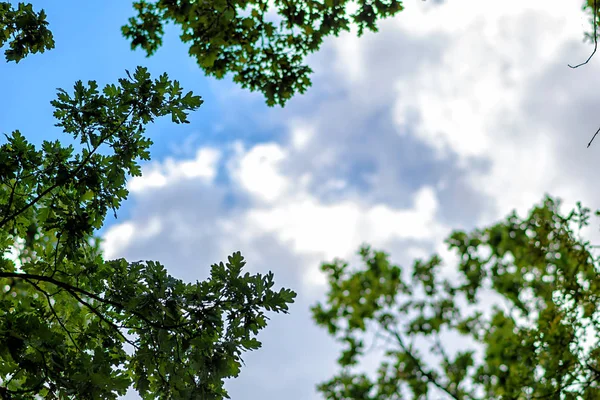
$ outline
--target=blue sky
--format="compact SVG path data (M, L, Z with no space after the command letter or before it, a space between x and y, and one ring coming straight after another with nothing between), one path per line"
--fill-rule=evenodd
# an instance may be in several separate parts
M218 146L234 137L253 142L277 136L277 131L266 123L254 120L249 113L267 109L258 96L254 96L253 111L247 108L234 110L216 101L220 90L229 90L231 84L227 79L215 84L215 79L206 77L187 53L187 47L179 41L177 27L168 26L163 47L152 57L146 59L144 51L131 51L129 43L121 36L120 29L134 13L131 2L113 1L79 4L73 1L39 1L34 4L35 9L44 9L56 42L56 48L43 54L28 57L18 63L3 63L0 67L1 76L10 78L2 81L3 92L12 94L0 98L0 127L4 133L19 129L32 143L39 144L45 139L64 138L67 143L70 138L54 126L53 109L49 102L55 97L57 87L70 91L76 80L95 80L102 86L125 76L125 69L132 71L139 65L147 67L154 77L166 71L172 79L179 80L184 88L202 96L205 101L204 105L190 117L191 125L173 125L167 117L148 127L147 134L155 143L152 152L153 159L160 159L169 155L177 144L185 143L185 139L196 133L194 144L198 145L211 143ZM126 204L121 214L126 215L128 209Z
M524 213L546 193L563 198L567 207L579 200L594 209L600 208L600 190L596 186L600 143L584 147L600 124L599 57L575 71L566 66L584 60L593 48L581 40L588 25L578 3L561 0L485 2L474 0L447 2L407 1L403 13L382 23L380 32L357 38L351 33L328 39L321 50L308 59L315 72L313 87L283 108L267 108L261 96L234 86L228 78L220 81L204 77L171 28L162 47L151 59L130 50L119 29L133 13L128 1L80 2L37 1L34 7L46 9L57 49L27 58L18 64L0 64L0 131L19 130L35 143L65 136L54 127L50 102L58 86L67 89L78 79L110 83L138 65L146 65L153 74L165 72L206 101L190 118L192 124L177 126L165 120L148 127L147 133L154 142L151 162L144 164L144 177L129 181L131 194L115 222L111 217L102 232L106 258L148 259L161 261L173 275L188 280L203 279L210 265L240 249L247 259L249 272L273 270L277 284L292 288L300 294L289 315L275 316L260 337L264 348L247 355L241 377L226 384L233 399L318 399L314 386L334 374L337 344L311 322L308 307L323 298L326 287L318 270L321 261L339 257L354 261L357 248L363 241L390 252L393 261L404 264L437 251L447 263L445 273L453 274L453 255L446 252L442 241L454 228L470 228L493 222L514 209ZM587 233L591 239L599 236L596 228ZM367 369L375 364L376 354L366 364Z

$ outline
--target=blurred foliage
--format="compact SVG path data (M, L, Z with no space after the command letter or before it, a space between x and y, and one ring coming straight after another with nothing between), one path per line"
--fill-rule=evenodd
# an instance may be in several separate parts
M598 33L597 26L600 15L600 2L597 0L585 0L582 8L584 12L590 16L590 20L591 30L585 34L585 38L590 41L594 42L594 36L593 32ZM594 25L597 28L594 31Z
M408 272L390 262L387 253L371 250L367 245L361 249L362 266L351 269L346 262L339 260L321 265L329 284L327 300L312 307L314 320L344 346L338 361L340 373L319 386L319 391L329 400L443 399L600 399L600 278L597 259L590 244L577 234L590 218L590 210L580 206L564 217L559 210L560 201L547 197L541 205L534 207L526 218L521 219L514 213L503 222L470 232L454 231L445 243L457 256L458 275L436 255L427 260L417 260ZM370 375L358 368L373 345L367 342L374 340L384 348L385 352L375 374ZM490 305L493 298L502 299L498 304Z

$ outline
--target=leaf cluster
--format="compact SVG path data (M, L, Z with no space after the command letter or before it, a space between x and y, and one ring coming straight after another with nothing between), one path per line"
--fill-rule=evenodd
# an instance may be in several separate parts
M339 260L321 265L329 280L327 300L312 307L314 321L345 345L339 359L340 373L318 387L325 397L332 400L366 399L429 398L433 389L451 399L596 399L600 397L600 355L598 337L600 330L600 278L597 258L590 243L579 238L577 232L588 223L590 210L580 205L567 216L560 214L560 201L548 197L522 220L514 212L503 222L470 232L454 231L447 240L448 247L458 255L458 279L451 279L442 270L442 261L436 254L426 261L416 260L410 271L410 279L404 279L402 267L389 263L388 255L365 246L359 251L364 264L361 268L351 270L346 262ZM367 351L366 338L374 338L382 343L386 351L374 378L355 369ZM450 332L472 346L464 350L450 352L446 338ZM480 304L493 292L503 301L488 310Z
M272 3L265 0L217 0L208 2L187 0L159 0L153 1L140 0L134 3L137 13L122 30L124 36L131 40L132 49L139 47L151 55L161 46L165 25L170 22L182 28L181 41L190 44L189 52L206 74L220 79L232 72L234 81L253 91L259 91L264 94L268 105L282 105L296 93L304 93L311 83L309 76L312 71L304 62L305 56L319 49L325 37L349 30L351 23L357 25L359 37L367 29L377 32L377 21L394 15L403 9L401 1L397 0L276 0ZM279 23L268 18L273 12L278 16ZM349 5L356 5L356 11L350 12Z
M34 53L43 52L54 48L54 40L51 31L47 28L48 24L44 10L36 13L30 3L19 3L15 9L10 2L0 2L0 47L4 46L8 41L9 48L4 51L6 61L14 61L17 63L29 54Z

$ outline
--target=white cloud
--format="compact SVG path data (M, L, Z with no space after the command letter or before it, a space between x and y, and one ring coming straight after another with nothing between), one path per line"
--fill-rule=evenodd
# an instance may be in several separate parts
M295 121L290 124L290 132L292 144L294 149L299 150L303 150L309 142L314 136L315 132L313 127L302 125L302 122Z
M382 31L357 39L347 32L332 46L336 70L330 73L321 62L320 80L331 82L334 76L343 75L338 81L348 94L343 100L360 119L378 110L381 115L391 103L391 116L396 126L396 134L416 139L433 150L438 160L452 160L471 190L495 204L470 222L475 224L501 217L514 208L526 210L545 193L566 197L577 196L593 200L582 183L559 162L565 152L564 137L569 137L581 144L576 153L570 151L568 165L580 165L572 159L585 157L588 164L594 163L584 151L587 142L578 131L576 139L572 134L581 124L571 120L572 130L566 131L545 123L547 119L566 121L580 103L575 100L584 94L580 83L596 81L597 66L592 63L578 70L570 70L566 64L584 60L593 47L581 43L584 31L589 28L587 18L581 11L580 4L558 1L525 3L516 0L498 3L465 0L437 5L432 2L418 2L410 5L396 18L381 23ZM312 114L308 121L314 125L331 124L331 110ZM552 104L536 104L535 115L526 108L532 97ZM352 115L346 110L336 119L343 124ZM589 104L597 103L598 98L587 95L585 101ZM383 185L382 166L377 170L379 185ZM553 90L540 87L542 81ZM593 121L588 114L583 120ZM357 73L357 68L368 73Z
M101 247L105 258L108 259L118 258L121 253L130 245L133 240L144 240L155 237L161 233L162 229L162 224L160 218L151 218L147 223L131 222L126 222L112 226L106 231L102 237Z
M168 182L172 183L175 181L197 178L201 178L209 182L215 178L216 174L216 165L219 160L221 155L219 151L213 148L202 148L197 151L195 159L184 161L177 161L172 158L168 158L161 164L151 164L143 170L143 175L139 177L133 177L128 183L128 189L132 192L141 192L151 188L160 188L166 186Z
M447 230L435 221L436 201L434 191L429 188L424 188L416 194L414 208L407 210L397 210L385 205L367 206L348 201L328 205L320 203L318 199L305 193L295 196L293 200L269 209L258 209L249 211L244 221L248 229L255 235L270 233L289 246L295 253L304 254L318 253L327 261L336 257L350 257L366 239L375 246L382 246L388 241L396 239L430 239ZM316 265L306 266L305 278L308 285L325 283Z
M513 208L529 208L546 191L556 192L560 185L559 165L555 162L557 153L553 132L538 128L536 122L521 112L522 102L531 81L550 65L560 61L564 66L564 74L569 72L565 61L556 57L566 40L582 34L581 27L574 23L581 14L576 7L562 7L558 13L553 6L533 11L518 5L501 3L490 5L479 2L468 2L469 13L465 12L465 4L456 4L413 11L412 19L406 14L407 28L398 20L398 24L408 31L422 27L421 34L443 30L447 35L446 45L441 62L425 64L415 75L400 78L396 86L398 93L395 103L395 121L401 125L405 123L405 116L414 110L420 110L421 116L417 125L413 127L413 133L443 156L458 154L460 166L468 166L470 157L483 157L491 164L487 171L474 171L467 177L473 188L495 200L499 209L489 217L496 218ZM542 34L547 26L553 26L552 35ZM442 17L448 24L432 23Z
M266 235L272 237L298 254L317 255L322 259L351 256L362 242L368 241L376 245L384 245L388 240L401 239L431 240L445 233L448 229L435 220L438 204L434 188L424 187L414 194L413 204L408 208L398 208L383 204L370 204L354 199L327 204L309 191L308 184L311 180L311 173L306 173L297 179L285 176L281 168L288 152L281 146L272 142L258 144L246 150L239 144L235 145L235 154L228 162L228 170L236 186L256 202L254 206L231 215L214 212L215 223L207 220L199 226L188 215L195 212L196 203L186 206L155 211L149 222L135 224L128 221L111 227L104 236L105 253L110 257L123 251L135 241L141 243L155 238L157 234L169 235L181 246L197 240L199 236L214 234L230 237L235 235L246 245ZM175 163L170 161L168 169L170 178L163 186L144 185L143 189L131 190L135 198L154 199L157 192L167 192L180 188L180 180L191 161L181 160ZM307 285L324 282L315 264L305 266L304 280ZM332 180L327 182L333 190L344 189L344 182ZM189 178L188 185L194 185L195 179ZM155 165L149 169L155 171L160 168ZM166 229L165 224L171 224L174 228ZM173 200L163 202L170 205ZM206 153L201 149L198 154Z
M285 194L289 188L290 184L284 176L282 176L278 169L280 163L286 158L286 153L281 147L274 143L268 143L255 146L245 153L234 164L230 164L229 169L232 176L238 184L257 199L268 203L272 203ZM244 151L240 148L239 153Z

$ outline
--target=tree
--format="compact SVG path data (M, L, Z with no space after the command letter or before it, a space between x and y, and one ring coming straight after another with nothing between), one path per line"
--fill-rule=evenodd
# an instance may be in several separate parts
M290 289L273 290L273 274L241 274L245 262L239 252L229 257L228 262L212 265L210 280L188 284L169 275L161 264L151 261L130 263L123 259L104 261L94 231L102 226L107 210L115 210L127 196L126 175L141 176L138 159L149 159L150 140L143 136L145 126L158 117L170 115L174 123L187 123L187 112L198 108L203 101L190 92L184 95L177 81L170 81L165 73L154 81L143 67L99 92L96 82L76 83L72 94L59 90L57 99L52 102L59 127L82 142L83 150L75 156L73 146L64 147L57 141L44 141L41 150L36 150L18 131L6 136L7 142L0 147L0 245L4 253L18 241L19 257L14 261L4 255L0 262L0 395L6 399L29 399L39 395L45 398L114 399L133 384L143 398L219 399L226 395L223 378L238 376L242 351L260 348L260 342L254 337L266 324L265 311L286 312L295 295Z
M94 232L102 226L108 209L115 211L127 196L126 177L142 175L138 160L149 160L151 140L144 136L145 126L159 117L170 116L174 123L188 123L187 114L201 106L202 98L184 90L165 74L153 80L145 68L138 67L134 73L100 90L96 82L76 82L72 93L59 89L53 104L58 126L81 142L82 150L77 154L72 146L62 146L59 141L44 141L39 151L17 130L6 136L6 142L0 146L0 291L0 399L115 399L133 385L144 399L220 399L227 396L222 380L239 375L243 351L257 349L262 345L255 337L267 323L266 311L286 313L296 294L288 289L274 290L273 274L242 274L245 261L239 252L233 253L226 262L212 265L210 278L204 282L187 283L170 276L160 263L151 261L104 260ZM36 13L29 4L19 4L16 9L4 1L0 5L0 44L10 46L5 52L7 61L17 62L27 55L50 49L55 45L43 11Z
M213 264L209 280L190 284L169 276L162 264L150 261L103 260L95 230L102 226L108 209L115 211L128 194L125 186L127 175L140 175L138 160L148 160L151 141L143 135L145 126L158 117L170 115L174 123L187 123L187 113L200 107L201 99L191 93L184 94L177 81L171 81L166 74L153 80L143 67L100 91L95 81L77 82L72 93L60 90L53 103L58 125L81 142L83 150L76 155L72 146L63 147L59 141L45 141L39 151L16 130L0 148L0 244L3 254L0 263L0 397L4 399L59 398L96 399L115 398L133 384L143 398L216 399L224 398L223 379L239 374L242 352L260 347L255 335L266 325L265 311L286 312L296 294L287 289L273 291L273 274L241 274L244 263L241 253L234 253L226 263ZM151 2L139 1L133 5L139 14L122 29L134 48L141 47L150 55L161 45L164 23L173 22L183 28L182 41L191 43L190 52L205 72L220 79L229 73L244 87L263 92L269 105L284 104L295 92L303 93L310 84L310 68L302 63L305 55L317 50L326 36L348 30L351 22L357 24L361 35L365 28L376 32L377 19L393 15L403 9L399 0L359 2L357 12L348 11L349 1L300 2L275 0L274 4L280 23L268 20L268 2L219 2L159 1ZM5 60L17 62L31 54L53 49L55 43L43 10L36 13L31 4L0 2L0 46L7 46ZM11 248L17 259L5 255Z
M312 307L314 320L345 346L338 360L341 372L319 386L319 391L329 400L424 398L472 399L600 399L600 350L598 339L600 328L600 279L598 261L589 242L581 239L577 233L589 222L590 210L580 205L565 217L559 212L560 201L547 197L542 204L533 208L527 217L522 219L513 213L506 220L483 229L453 232L445 243L458 255L458 277L444 278L441 258L436 255L425 261L415 260L408 280L400 266L391 264L386 253L363 246L359 252L364 266L351 270L346 262L339 260L321 265L330 282L327 300ZM357 369L361 359L369 350L373 337L385 345L385 353L374 377ZM448 334L464 338L465 347L454 351L449 351ZM480 303L491 291L503 300L491 308L482 307Z

